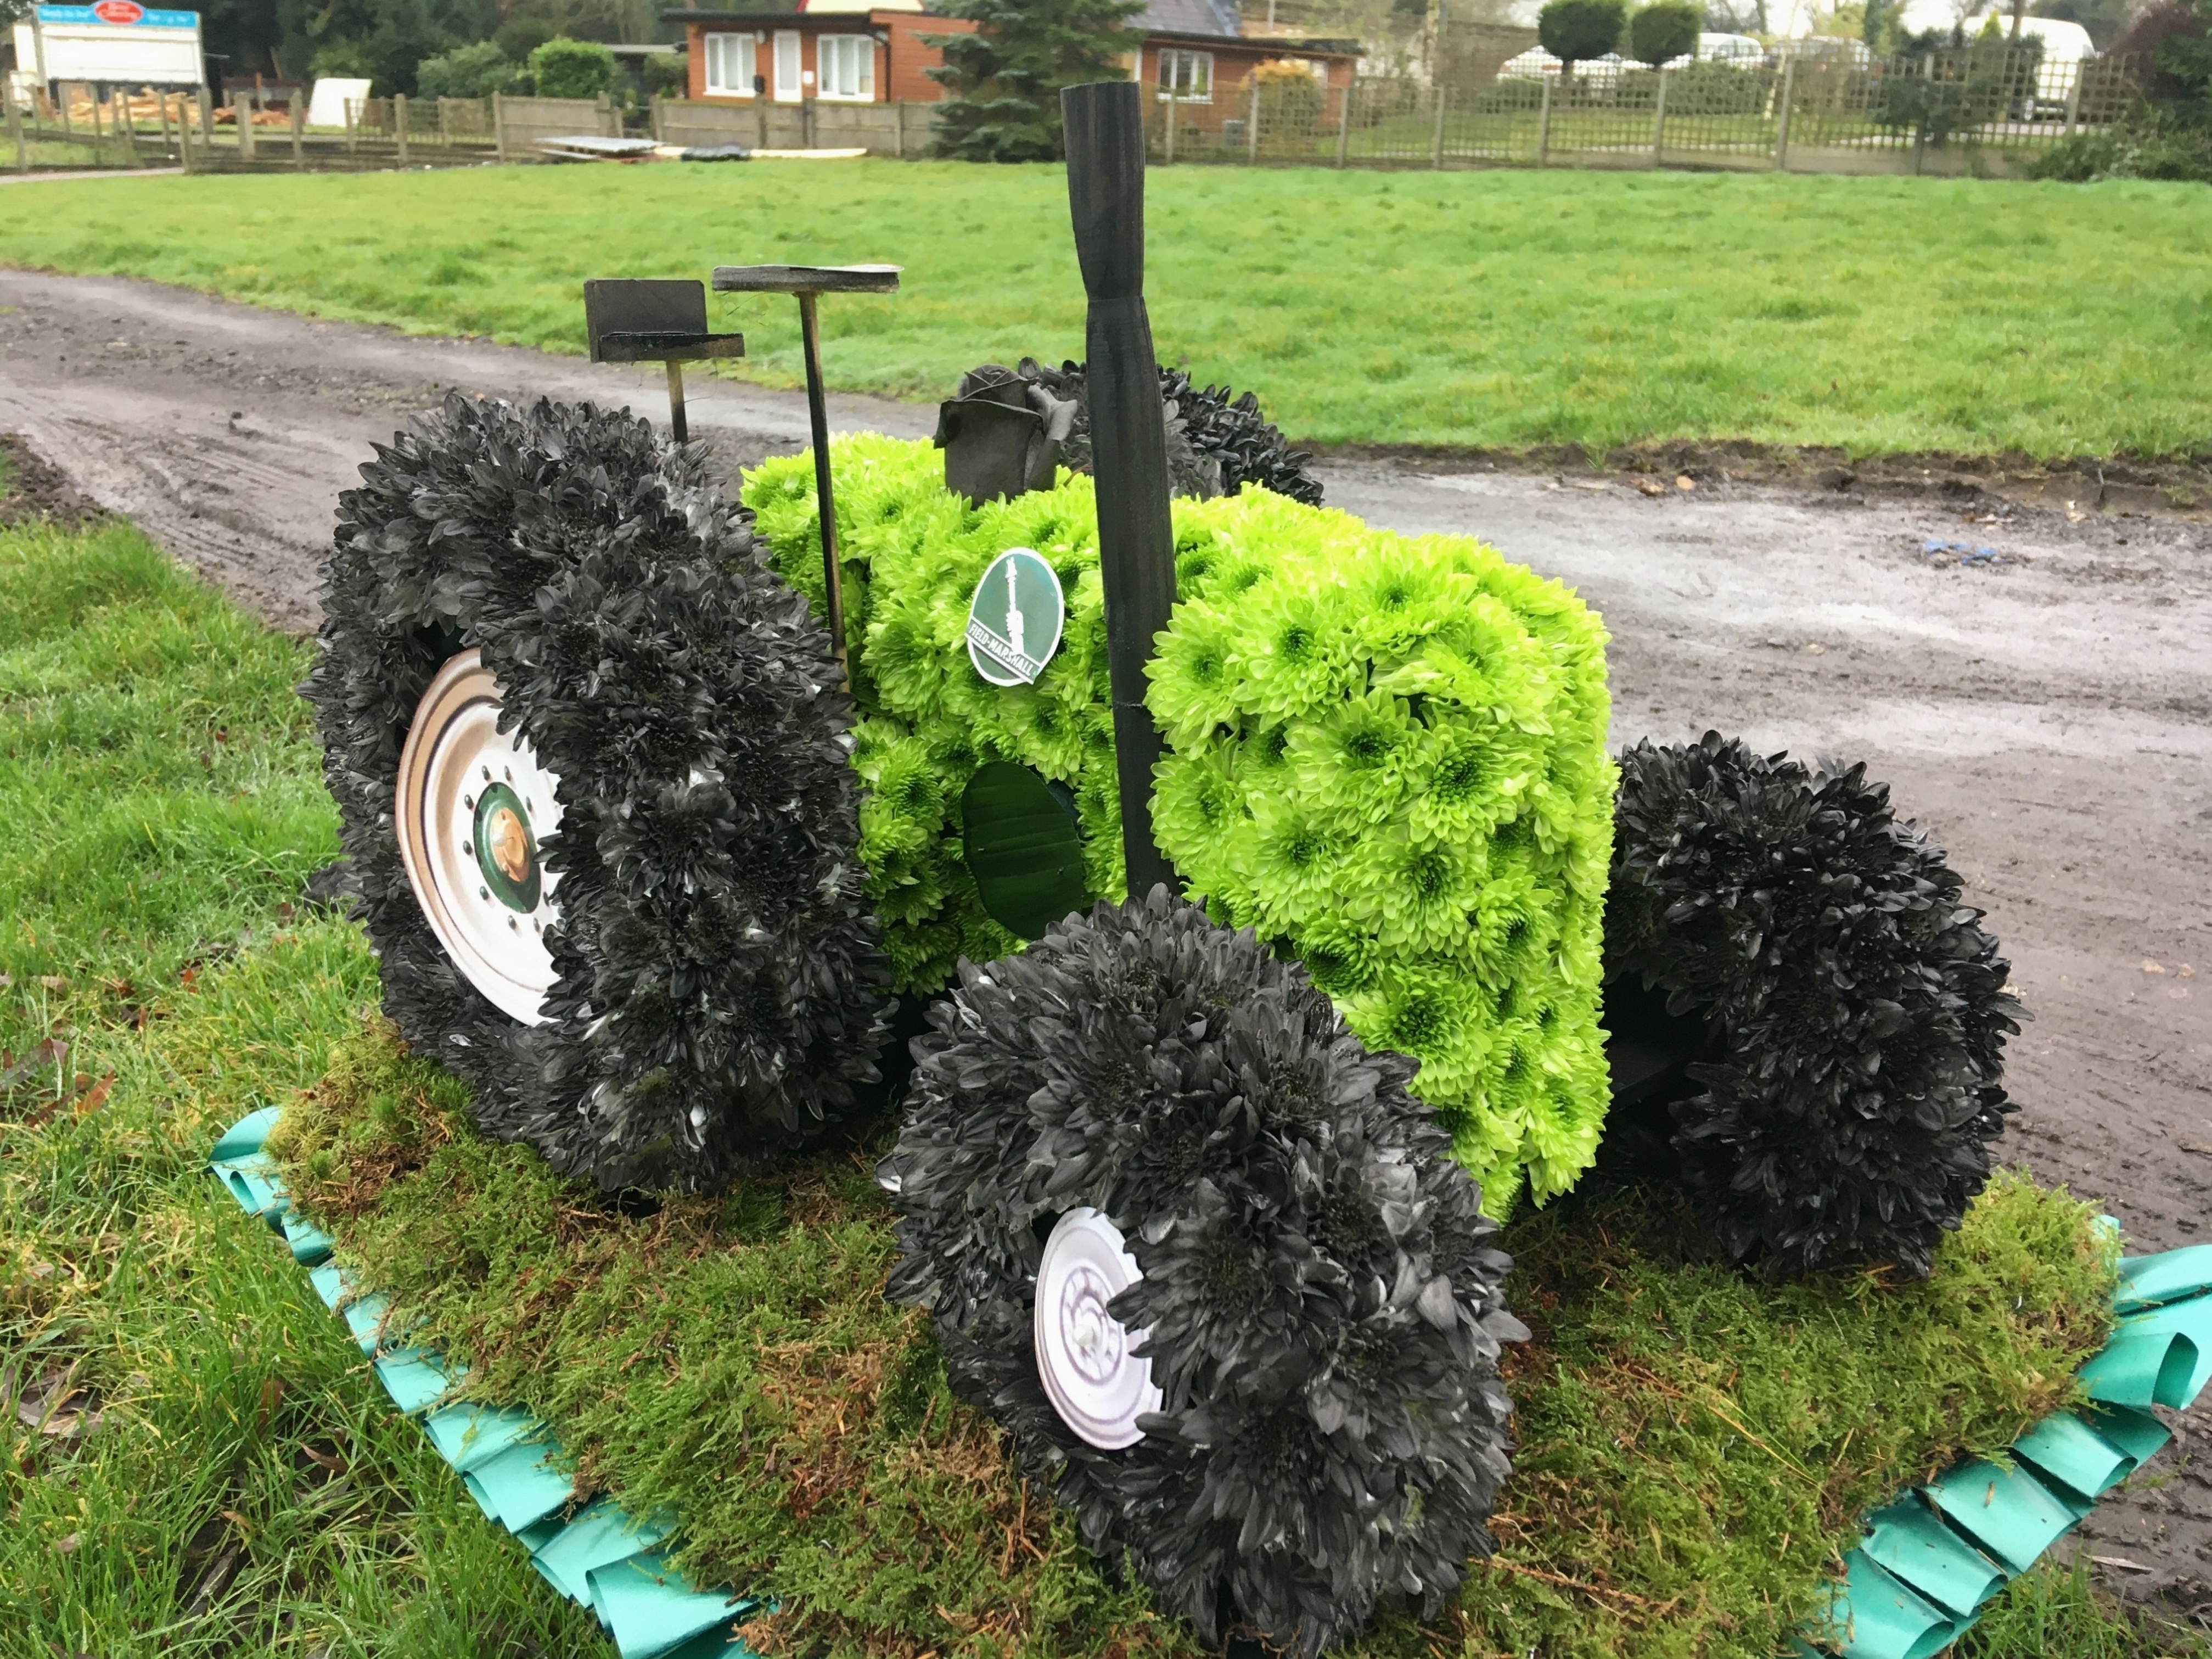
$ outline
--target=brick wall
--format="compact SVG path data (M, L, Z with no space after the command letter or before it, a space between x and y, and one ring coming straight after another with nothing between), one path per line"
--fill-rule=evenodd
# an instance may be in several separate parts
M884 75L879 55L878 96L890 100L936 101L945 96L944 87L924 73L927 69L942 64L940 52L922 43L925 36L974 32L977 24L967 19L889 13L874 15L878 24L886 27L891 40L887 50L890 61L889 74Z

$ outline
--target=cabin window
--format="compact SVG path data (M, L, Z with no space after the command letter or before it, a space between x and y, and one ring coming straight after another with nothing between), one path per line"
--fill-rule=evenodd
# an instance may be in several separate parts
M818 94L822 98L866 101L874 98L873 72L874 40L867 35L827 35L817 36Z

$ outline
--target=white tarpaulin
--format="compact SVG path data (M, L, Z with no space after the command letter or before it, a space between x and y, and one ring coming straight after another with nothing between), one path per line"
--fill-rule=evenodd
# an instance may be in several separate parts
M322 77L313 82L305 122L308 127L335 128L349 125L346 106L349 102L359 103L368 99L372 82L369 79Z
M150 9L132 0L99 0L93 5L39 5L28 18L15 24L14 33L18 76L34 83L87 82L125 86L199 86L205 79L198 12Z

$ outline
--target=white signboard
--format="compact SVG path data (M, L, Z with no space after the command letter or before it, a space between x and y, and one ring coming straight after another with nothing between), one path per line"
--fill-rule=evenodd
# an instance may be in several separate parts
M125 86L199 86L205 79L198 12L151 9L133 0L99 0L92 5L40 5L14 29L18 75L40 84L69 82Z

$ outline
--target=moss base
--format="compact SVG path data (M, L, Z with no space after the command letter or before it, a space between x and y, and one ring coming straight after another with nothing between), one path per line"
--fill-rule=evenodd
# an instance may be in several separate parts
M468 1127L461 1085L408 1055L380 1024L340 1046L326 1081L288 1111L271 1146L303 1211L337 1239L339 1260L427 1323L426 1339L469 1365L468 1395L538 1413L578 1452L586 1488L613 1489L633 1510L680 1515L679 1563L696 1577L775 1598L784 1610L746 1632L763 1653L1139 1655L1190 1651L1186 1634L1101 1574L1056 1510L1013 1477L995 1428L949 1398L927 1323L880 1297L894 1245L866 1146L747 1182L715 1200L672 1199L648 1215L624 1215L519 1147L483 1142ZM1994 1452L2074 1393L2073 1375L2108 1331L2115 1249L2084 1205L2009 1173L1991 1182L1923 1284L1894 1285L1869 1273L1774 1288L1692 1257L1690 1218L1632 1194L1577 1194L1509 1227L1516 1305L1537 1334L1508 1362L1521 1447L1494 1525L1501 1549L1441 1616L1386 1616L1358 1646L1371 1655L1770 1656L1819 1602L1820 1583L1872 1504L1967 1454Z

